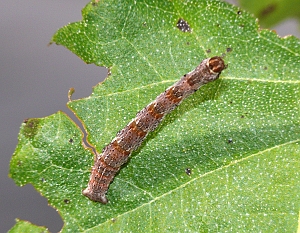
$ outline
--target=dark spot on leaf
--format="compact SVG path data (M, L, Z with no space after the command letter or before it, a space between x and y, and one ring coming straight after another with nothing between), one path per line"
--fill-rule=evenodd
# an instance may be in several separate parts
M113 223L117 221L115 220L117 219L113 218L111 220Z
M207 49L206 51L207 53L211 53L211 49Z
M230 143L228 144L233 143L233 139L230 138L230 140L229 138L227 142Z
M45 178L42 177L41 180L43 182L45 182Z
M64 199L64 203L69 204L70 202L70 200L68 199Z
M30 118L32 119L27 119L25 123L25 125L23 129L23 134L24 132L25 137L30 138L34 137L37 133L38 129L38 126L40 122L40 119L34 118Z
M239 26L243 28L244 26L244 24L240 24Z
M69 140L70 143L73 143L73 139L71 137Z
M185 171L186 174L190 176L192 171L191 170L190 168L186 168Z
M267 70L269 68L266 66L265 65L264 70Z
M19 160L17 163L17 166L21 166L22 164L23 163Z
M191 29L188 23L188 22L181 18L178 20L176 27L177 25L177 28L183 32L191 32Z
M238 12L237 10L237 14L240 15L243 13L239 10Z
M226 50L228 53L232 51L232 48L228 47Z
M145 22L144 21L142 25L145 27L147 26L147 23Z
M101 0L95 0L92 4L92 6L97 6L99 1Z
M188 45L190 45L190 42L185 43Z
M231 104L234 102L232 101L228 102Z
M261 18L268 16L270 13L274 12L274 11L276 8L276 4L269 4L269 5L262 9L262 10L259 15L260 15Z
M246 116L247 115L248 115L247 111L244 115L241 115L241 118L245 118Z

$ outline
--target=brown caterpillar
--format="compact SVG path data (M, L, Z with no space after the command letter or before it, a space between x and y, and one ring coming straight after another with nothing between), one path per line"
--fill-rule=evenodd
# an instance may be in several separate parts
M185 75L177 82L168 88L162 93L152 102L139 112L137 114L135 118L123 129L119 131L114 139L103 149L102 153L96 155L96 160L91 173L87 188L82 191L83 194L93 201L97 201L106 204L108 200L105 195L111 182L114 178L115 174L119 171L121 166L125 163L132 152L139 147L149 132L155 130L156 128L166 115L173 110L187 97L199 89L203 85L217 79L221 73L226 67L222 58L217 56L216 57L208 58L204 60L192 71Z

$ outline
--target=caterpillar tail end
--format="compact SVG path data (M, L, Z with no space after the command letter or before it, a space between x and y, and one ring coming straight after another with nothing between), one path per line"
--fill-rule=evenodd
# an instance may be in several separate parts
M100 202L103 204L107 204L108 202L108 200L105 194L103 193L99 193L95 192L88 187L82 191L82 194L87 197L91 200L93 201Z

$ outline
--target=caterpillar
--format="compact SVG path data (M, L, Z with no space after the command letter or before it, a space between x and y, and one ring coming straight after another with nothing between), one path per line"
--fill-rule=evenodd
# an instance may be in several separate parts
M87 188L82 191L82 194L90 199L90 200L100 202L104 204L109 203L106 194L110 184L122 165L127 162L128 158L132 152L138 148L146 137L150 131L154 131L167 114L176 108L183 100L196 91L203 85L217 79L221 73L226 67L222 58L218 56L214 57L205 59L192 71L186 74L178 81L163 92L152 102L140 111L132 121L117 133L116 137L104 148L101 154L96 153L95 162L91 172Z

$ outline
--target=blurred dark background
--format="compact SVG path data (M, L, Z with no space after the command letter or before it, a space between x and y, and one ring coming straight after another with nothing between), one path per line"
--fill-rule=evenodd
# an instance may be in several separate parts
M27 220L35 224L48 227L51 232L57 232L62 228L63 223L58 213L51 207L47 205L47 200L40 195L30 184L23 187L17 187L12 179L8 178L9 162L17 144L17 139L20 125L25 118L38 118L50 115L61 109L74 119L73 115L66 106L68 100L67 96L69 88L74 87L76 91L72 98L77 99L91 95L92 87L105 78L107 73L106 69L92 65L87 65L75 55L63 47L54 44L48 47L47 45L55 31L68 23L81 20L81 10L89 0L62 0L43 1L29 0L21 1L1 0L0 15L0 30L1 34L0 47L1 51L0 74L1 116L0 129L1 135L0 146L1 150L0 163L0 232L7 232L15 223L15 218ZM293 34L300 37L296 20L288 20L273 28L282 36Z

